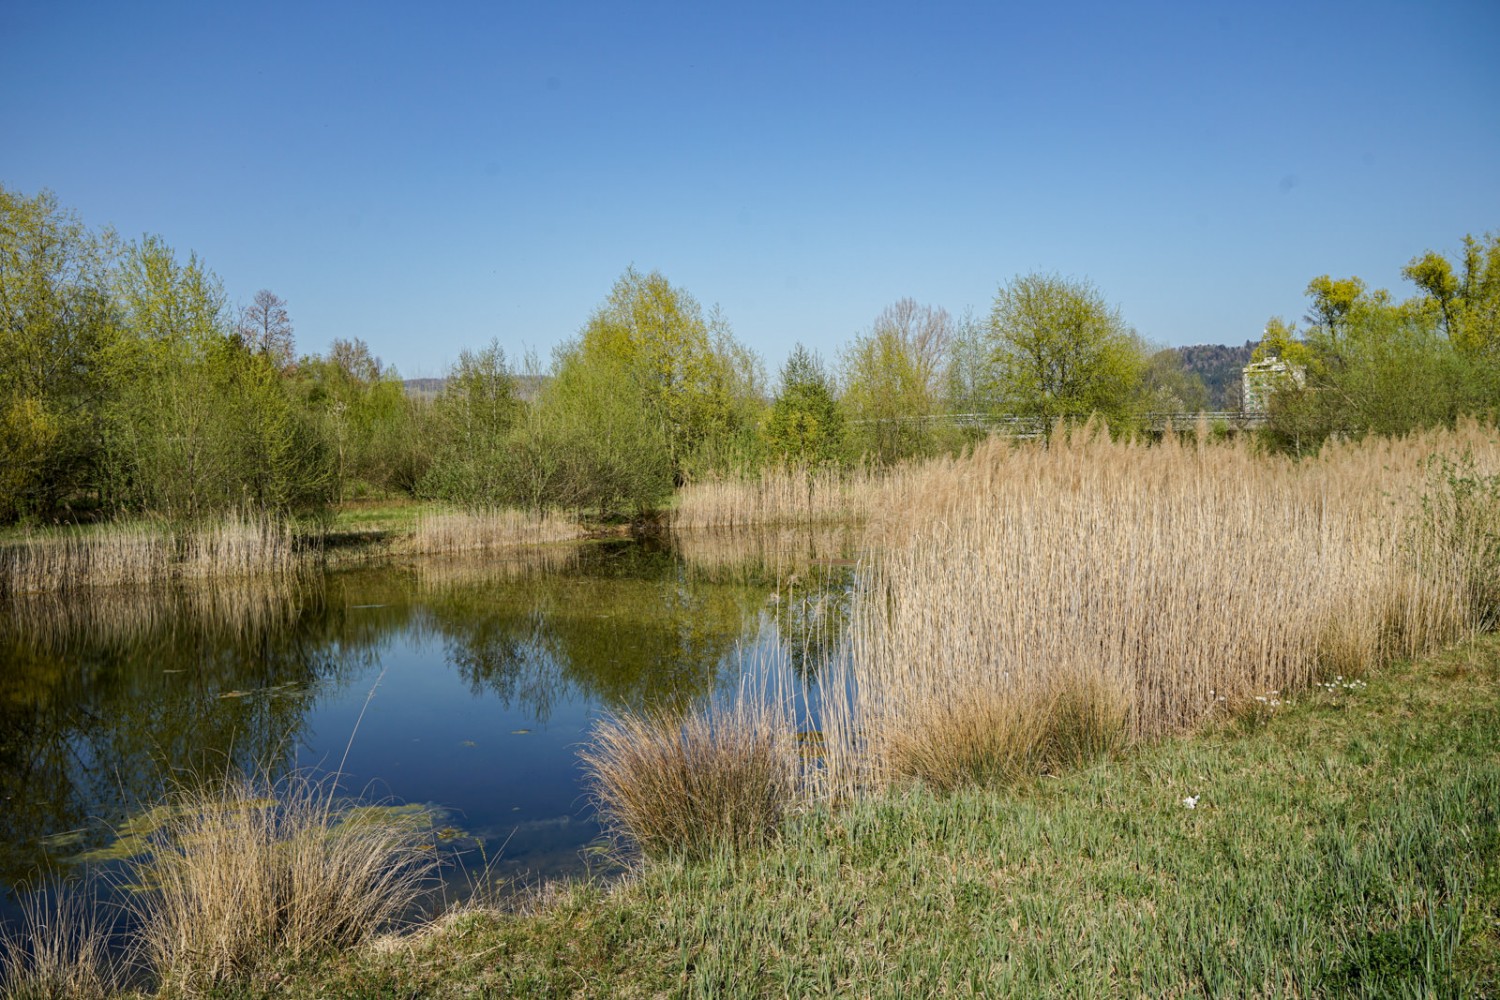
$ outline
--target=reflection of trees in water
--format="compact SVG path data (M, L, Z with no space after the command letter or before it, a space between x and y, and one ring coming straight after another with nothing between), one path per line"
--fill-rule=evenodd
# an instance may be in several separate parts
M616 707L691 700L712 692L728 652L744 637L767 593L762 587L694 585L685 578L682 564L668 548L634 543L582 546L573 564L544 574L519 578L510 573L482 582L474 578L429 588L428 601L434 627L443 634L450 660L474 688L490 690L508 707L522 707L544 721L561 698L575 695Z
M852 567L843 565L814 565L788 579L775 604L774 617L780 642L784 652L802 680L811 681L821 668L839 655L847 635L853 598L855 575Z
M62 859L98 841L104 832L90 825L96 818L118 818L127 805L159 799L168 783L234 768L274 767L294 745L317 689L358 669L363 656L328 641L339 626L323 601L321 586L268 589L218 586L213 593L204 588L89 592L87 596L11 602L0 616L0 801L0 878L10 881L26 876L44 857L38 838L87 828L83 842L59 842L55 854Z

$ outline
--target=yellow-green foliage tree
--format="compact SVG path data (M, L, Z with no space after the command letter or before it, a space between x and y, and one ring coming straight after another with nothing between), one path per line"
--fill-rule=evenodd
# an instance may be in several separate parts
M100 448L98 413L110 387L109 370L119 333L108 277L115 245L111 233L93 234L72 214L60 208L50 191L28 198L0 186L0 522L24 515L45 513L71 501L87 485Z
M941 441L936 418L944 408L948 356L953 333L952 317L942 308L924 306L906 297L883 310L868 333L857 337L842 357L842 404L848 419L848 437L852 451L884 464L933 452Z
M1439 315L1442 330L1450 344L1471 367L1481 390L1491 406L1500 406L1500 234L1490 233L1480 239L1467 234L1463 240L1462 260L1457 271L1445 257L1431 251L1413 259L1402 272L1404 276L1415 283L1424 294L1427 306Z
M184 263L160 238L148 236L124 249L115 277L115 294L124 331L113 376L112 401L103 424L106 459L101 468L101 488L113 507L189 522L233 510L287 513L317 509L333 498L334 479L325 440L276 358L251 348L231 330L220 280L193 254Z
M562 346L555 360L554 375L527 416L523 431L513 437L512 456L524 455L525 466L517 466L516 491L530 506L592 511L600 516L636 515L659 508L670 497L674 484L673 452L666 422L657 414L644 382L624 355L606 351L586 352L576 343Z
M1369 290L1359 278L1316 277L1306 287L1310 303L1304 331L1275 318L1268 325L1256 358L1278 356L1297 368L1301 375L1283 379L1271 397L1268 435L1273 443L1293 451L1315 448L1331 434L1398 434L1429 426L1453 423L1460 415L1492 412L1497 403L1496 361L1500 359L1491 343L1500 291L1491 271L1500 279L1500 253L1467 237L1464 277L1458 278L1446 260L1430 252L1413 260L1404 272L1425 294L1399 303L1384 289Z
M648 419L660 427L674 481L681 483L689 474L732 462L752 440L760 404L758 366L755 357L735 342L726 325L717 314L706 320L697 301L684 290L673 287L658 271L643 275L630 267L615 284L605 302L594 312L577 340L564 351L560 362L567 366L595 366L620 373L638 393Z
M1141 340L1091 283L1047 274L1032 274L1017 277L998 291L990 316L990 334L994 352L998 393L1010 413L1037 418L1048 429L1058 420L1082 420L1098 413L1114 427L1128 426L1140 412L1147 353Z

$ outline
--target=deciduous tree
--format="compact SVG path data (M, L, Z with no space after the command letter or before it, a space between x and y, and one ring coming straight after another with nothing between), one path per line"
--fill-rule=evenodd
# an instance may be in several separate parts
M269 290L263 289L256 293L251 304L243 308L235 330L252 351L266 356L279 368L289 368L294 358L293 328L285 301Z
M1029 274L1014 279L998 291L989 319L1000 396L1010 412L1038 418L1047 428L1060 419L1083 419L1097 413L1116 425L1130 422L1138 410L1147 355L1140 339L1091 283L1048 274Z
M48 191L29 198L0 186L0 522L22 514L47 512L85 485L98 451L98 411L110 388L109 367L119 328L108 279L115 246L111 233L93 234Z
M650 417L661 426L674 479L680 483L694 468L720 459L733 440L753 432L759 381L756 358L735 342L725 322L716 313L706 321L696 300L685 291L672 286L658 271L644 275L631 268L616 282L604 304L597 309L568 351L568 364L597 365L619 371L636 386Z

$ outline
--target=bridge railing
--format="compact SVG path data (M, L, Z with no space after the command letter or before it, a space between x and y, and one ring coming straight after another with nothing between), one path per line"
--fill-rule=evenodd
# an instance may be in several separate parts
M1045 420L1036 416L1012 414L961 413L943 413L852 420L853 425L890 422L901 424L945 424L1020 437L1040 437L1046 430ZM1176 412L1153 412L1143 415L1142 426L1157 433L1172 428L1180 430L1194 427L1201 421L1206 421L1210 426L1221 425L1237 431L1257 429L1264 426L1267 420L1266 412L1230 410L1226 411Z

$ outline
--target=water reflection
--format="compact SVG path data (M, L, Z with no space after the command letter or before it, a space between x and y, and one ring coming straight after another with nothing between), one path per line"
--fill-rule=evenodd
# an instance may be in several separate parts
M427 561L314 574L269 589L248 583L16 599L0 608L0 880L7 886L108 843L111 830L185 774L240 768L343 767L349 788L450 809L455 820L518 868L547 872L578 868L578 850L598 833L579 793L575 747L600 709L687 703L729 684L746 644L776 644L801 671L814 671L837 643L850 582L848 539L782 533L747 544L709 538L664 543L616 542L549 548L500 559Z

